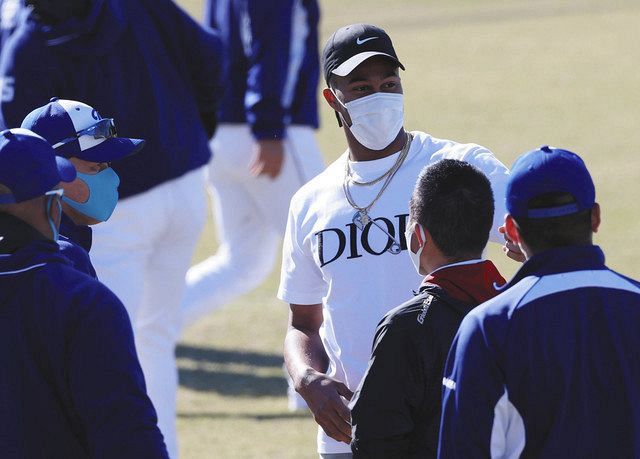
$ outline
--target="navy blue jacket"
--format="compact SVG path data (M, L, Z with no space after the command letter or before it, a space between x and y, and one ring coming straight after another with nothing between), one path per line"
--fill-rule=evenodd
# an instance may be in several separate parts
M167 458L162 435L157 427L156 413L146 393L143 375L137 359L130 322L122 304L105 286L70 266L68 260L59 253L57 245L45 239L28 225L22 223L22 239L15 250L16 240L11 240L12 248L0 242L0 363L0 454L3 458ZM0 235L6 233L0 224Z
M139 153L112 164L121 179L119 190L121 198L141 193L161 183L178 177L209 162L208 138L215 128L215 115L221 95L222 45L216 34L201 27L170 0L93 0L93 9L84 20L73 19L56 26L46 26L38 22L33 15L26 17L5 45L0 62L0 77L4 83L0 108L0 128L19 126L26 115L34 108L46 104L52 96L81 101L97 108L103 115L115 118L120 136L146 139L146 146Z
M319 75L318 36L319 8L316 0L207 0L205 19L210 26L218 28L226 45L229 62L229 78L218 120L223 123L249 123L255 139L280 139L286 136L286 126L291 124L318 127L317 90Z
M444 372L443 413L440 436L439 457L446 458L520 457L525 458L640 458L640 380L640 284L610 270L605 266L603 252L596 246L559 248L538 254L525 263L503 293L473 310L463 321L451 349Z

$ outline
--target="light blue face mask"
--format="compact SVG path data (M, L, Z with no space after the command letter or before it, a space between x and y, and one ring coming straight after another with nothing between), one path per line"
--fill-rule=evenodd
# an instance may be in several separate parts
M58 225L56 224L52 214L53 203L55 200L57 211L57 221L60 222L62 213L62 207L59 198L63 196L63 189L55 189L57 190L52 190L46 193L47 198L46 207L46 213L49 225L52 231L53 240L57 242L59 238L59 232Z
M62 199L73 208L82 214L102 222L108 220L114 210L118 200L118 188L120 181L119 177L112 168L107 168L96 174L86 174L78 172L77 177L86 183L89 189L89 197L87 201L83 203L75 202L64 195Z

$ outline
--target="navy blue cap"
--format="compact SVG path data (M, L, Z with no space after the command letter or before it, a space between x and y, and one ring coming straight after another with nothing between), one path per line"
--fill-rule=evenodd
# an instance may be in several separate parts
M111 162L125 157L136 152L144 146L144 140L118 137L102 138L96 138L91 135L81 135L75 138L79 132L91 127L103 119L95 109L81 102L52 98L49 103L34 110L26 116L20 127L31 130L44 138L56 149L56 153L67 158L75 157L92 162ZM66 139L74 140L57 146Z
M331 74L345 76L352 72L356 67L369 58L376 56L385 56L391 60L404 71L405 68L398 58L390 38L384 30L374 25L366 24L352 24L338 29L328 40L324 46L322 58L325 81L328 83Z
M546 218L563 216L591 209L595 203L595 186L583 160L576 154L567 150L550 147L545 145L535 150L523 154L513 164L506 190L506 206L509 213L514 217L537 218ZM565 205L547 208L529 208L529 204L532 199L551 193L567 193L573 196L576 202Z
M29 200L41 196L50 191L60 182L72 182L76 177L76 170L72 163L64 158L55 155L55 151L46 140L31 131L22 128L0 131L0 183L12 191L8 194L0 194L0 204L17 203Z

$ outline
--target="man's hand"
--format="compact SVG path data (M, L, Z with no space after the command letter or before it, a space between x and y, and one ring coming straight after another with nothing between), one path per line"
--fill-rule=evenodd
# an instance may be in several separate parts
M502 248L503 252L510 258L514 260L523 263L526 259L525 254L521 251L520 247L516 244L507 236L505 226L503 225L498 228L498 231L504 236L505 242Z
M313 414L315 420L323 429L326 434L335 440L349 444L351 440L351 419L350 412L341 397L350 400L353 394L351 390L341 382L309 368L296 389L305 400Z
M284 161L284 146L282 140L276 140L264 139L256 142L254 149L254 154L249 166L251 174L256 177L263 175L267 175L274 180L281 172Z

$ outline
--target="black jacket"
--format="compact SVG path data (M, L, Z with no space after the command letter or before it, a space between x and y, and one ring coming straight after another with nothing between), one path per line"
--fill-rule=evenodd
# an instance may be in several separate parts
M377 326L372 355L367 371L351 402L353 433L352 450L355 458L391 458L436 457L441 409L441 393L443 369L453 339L464 316L481 302L497 294L494 282L501 285L504 281L490 261L446 268L439 275L426 279L414 298L390 311Z

